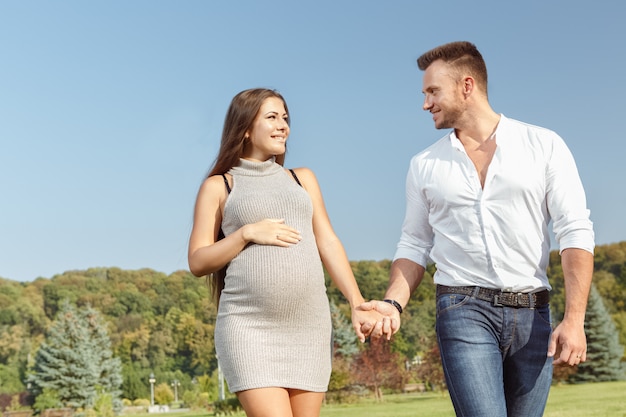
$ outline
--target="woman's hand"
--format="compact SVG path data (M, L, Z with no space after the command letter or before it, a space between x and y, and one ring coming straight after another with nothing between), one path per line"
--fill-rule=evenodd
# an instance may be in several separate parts
M243 237L245 241L264 245L272 245L286 247L299 242L302 238L299 231L285 224L283 219L266 219L259 222L243 226L242 231Z

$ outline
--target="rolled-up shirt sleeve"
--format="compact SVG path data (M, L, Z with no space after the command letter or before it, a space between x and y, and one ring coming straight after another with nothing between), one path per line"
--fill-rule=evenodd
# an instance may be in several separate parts
M572 154L564 142L558 135L554 134L553 148L546 175L546 189L547 207L553 223L552 225L555 238L559 246L559 253L568 248L578 248L593 253L595 244L593 226L587 206L585 192Z

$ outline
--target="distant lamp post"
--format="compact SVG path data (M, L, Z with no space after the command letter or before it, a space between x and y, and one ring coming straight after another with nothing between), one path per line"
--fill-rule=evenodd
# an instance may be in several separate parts
M171 384L171 385L174 389L175 397L175 402L178 403L178 387L180 386L180 382L179 381L175 379Z
M151 388L151 406L154 406L154 385L156 381L154 374L155 373L151 373L149 377L149 380Z
M219 358L217 358L218 360L218 399L221 401L225 399L225 395L224 378L222 370L220 365Z

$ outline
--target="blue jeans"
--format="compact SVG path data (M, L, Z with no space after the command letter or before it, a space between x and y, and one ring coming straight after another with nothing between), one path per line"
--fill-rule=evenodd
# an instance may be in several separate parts
M487 301L479 300L471 296L444 293L437 298L437 316L436 327L443 368L448 388L457 416L468 417L539 417L543 415L552 379L552 358L546 357L551 330L549 306L531 308L498 307Z

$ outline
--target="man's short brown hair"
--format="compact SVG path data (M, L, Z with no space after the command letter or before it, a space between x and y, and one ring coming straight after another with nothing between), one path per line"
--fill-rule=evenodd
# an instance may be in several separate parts
M465 41L458 41L445 44L437 47L423 54L417 59L417 63L420 70L424 71L434 62L441 59L461 75L465 72L469 74L478 81L479 85L487 91L487 71L485 62L481 54L473 43Z

